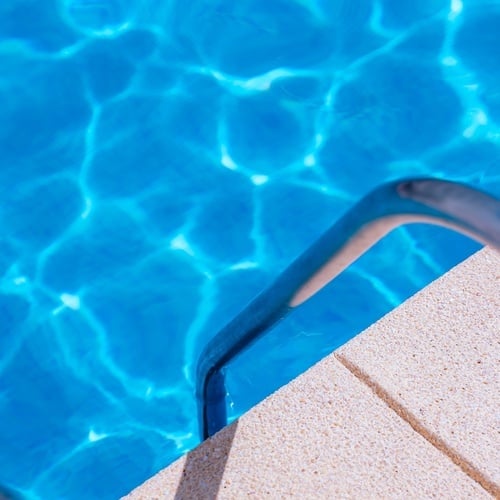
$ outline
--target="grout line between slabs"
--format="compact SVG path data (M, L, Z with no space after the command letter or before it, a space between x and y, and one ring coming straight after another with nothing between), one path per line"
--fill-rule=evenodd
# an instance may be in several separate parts
M365 372L358 366L350 361L340 353L334 353L335 358L358 379L367 386L395 412L398 416L404 420L419 434L427 441L445 455L467 475L476 482L490 494L496 498L500 498L500 487L481 473L473 464L464 457L448 446L446 442L437 435L425 427L414 414L403 406L384 389L381 385L376 382Z

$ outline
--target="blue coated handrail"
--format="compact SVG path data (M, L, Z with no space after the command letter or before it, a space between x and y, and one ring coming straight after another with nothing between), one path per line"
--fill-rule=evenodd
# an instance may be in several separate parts
M197 373L197 393L201 436L205 440L227 424L225 399L226 393L223 367L295 308L304 302L339 274L379 240L393 229L403 224L421 222L444 226L464 234L484 244L490 245L500 250L500 201L486 193L462 184L434 179L425 178L398 181L384 184L367 195L338 221L304 253L282 272L273 284L259 295L209 342L199 358Z

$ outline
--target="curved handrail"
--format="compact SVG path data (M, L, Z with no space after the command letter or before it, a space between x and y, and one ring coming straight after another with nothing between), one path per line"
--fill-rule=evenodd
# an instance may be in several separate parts
M209 437L227 424L225 401L226 391L222 369L226 364L277 322L284 318L289 311L300 305L333 279L391 230L403 224L423 222L447 227L500 250L500 201L485 193L462 184L429 178L396 181L384 184L367 195L328 230L305 252L283 271L273 284L261 293L210 341L199 358L197 374L197 391L200 429L203 440Z

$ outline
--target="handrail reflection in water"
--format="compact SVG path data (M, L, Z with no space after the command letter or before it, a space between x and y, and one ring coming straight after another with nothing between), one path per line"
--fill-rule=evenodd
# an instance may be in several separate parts
M279 276L274 283L260 294L210 341L200 356L197 371L197 393L200 430L203 440L212 435L227 424L225 400L226 392L223 370L224 366L295 308L303 303L344 270L379 240L396 227L410 223L429 223L449 228L500 250L500 201L481 191L459 183L427 178L390 182L379 187L366 196L339 220Z

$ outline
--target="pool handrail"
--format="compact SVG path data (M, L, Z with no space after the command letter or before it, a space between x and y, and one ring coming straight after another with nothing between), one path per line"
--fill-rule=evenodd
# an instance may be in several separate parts
M302 304L349 266L378 241L396 227L410 223L428 223L449 228L500 251L500 200L479 190L460 183L430 178L417 178L394 181L384 184L369 193L326 231L317 241L286 268L270 286L262 292L230 322L216 334L203 351L198 362L196 388L201 439L208 438L227 424L225 400L226 392L223 367L295 308Z

